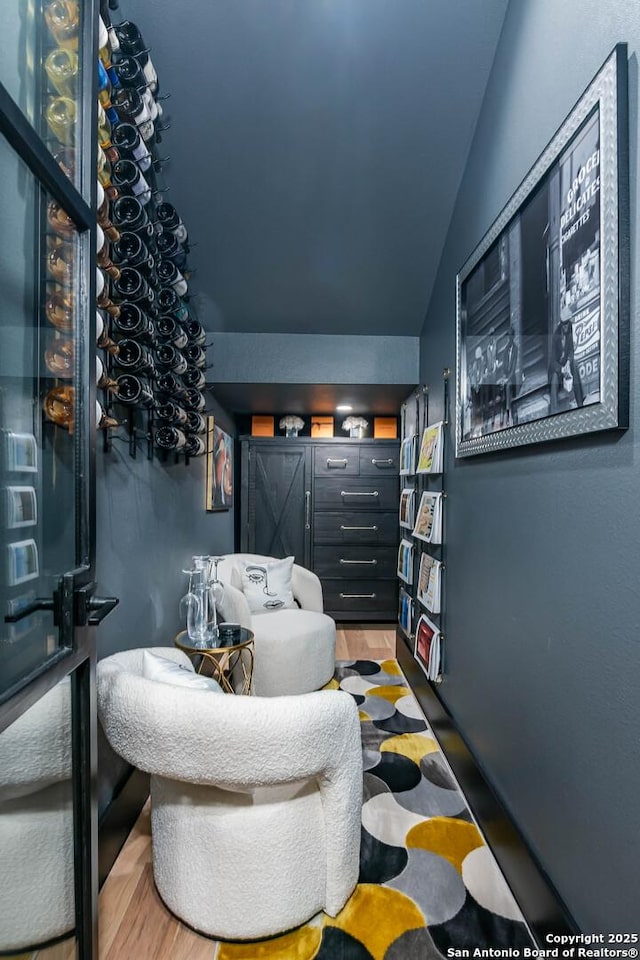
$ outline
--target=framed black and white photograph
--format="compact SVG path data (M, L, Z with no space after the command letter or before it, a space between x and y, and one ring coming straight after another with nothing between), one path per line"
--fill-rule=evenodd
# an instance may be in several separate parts
M412 529L415 522L415 491L411 488L406 488L401 491L400 499L399 518L399 525L404 528Z
M628 424L628 346L629 306L627 47L620 43L613 52L457 277L456 456L460 457L608 429L624 429Z
M8 575L7 579L10 586L14 586L28 581L37 578L39 574L38 552L35 540L29 539L7 545L8 559Z
M6 491L6 524L8 528L13 529L36 525L37 521L37 502L35 489L30 486L7 486Z
M29 433L17 433L9 431L6 434L6 446L7 470L13 472L22 472L33 473L37 472L37 444L35 436Z

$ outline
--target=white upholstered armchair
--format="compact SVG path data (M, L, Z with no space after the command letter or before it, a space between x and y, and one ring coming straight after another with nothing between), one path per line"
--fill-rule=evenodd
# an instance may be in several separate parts
M301 924L322 909L334 916L342 907L356 884L358 873L362 779L362 759L357 708L350 695L335 690L278 698L245 697L173 686L143 677L143 650L132 650L103 659L97 667L99 715L106 735L114 750L136 767L151 773L153 872L158 892L171 911L197 930L220 938L251 939L269 936ZM193 669L187 657L171 647L151 651Z
M220 612L225 621L237 623L252 630L255 637L255 657L253 679L253 688L256 695L265 696L306 693L320 688L332 678L335 667L335 621L323 613L323 598L320 580L314 573L293 563L291 584L294 599L298 605L295 609L278 609L260 613L252 612L243 590L242 572L246 565L266 565L274 563L274 559L260 555L238 553L226 555L219 563L218 575L224 586L224 593L220 605Z

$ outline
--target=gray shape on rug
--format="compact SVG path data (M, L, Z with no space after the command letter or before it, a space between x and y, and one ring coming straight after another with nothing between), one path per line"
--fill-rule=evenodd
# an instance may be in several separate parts
M399 805L412 812L426 817L441 816L455 816L466 808L466 803L461 793L456 790L446 789L437 786L422 776L421 782L411 789L403 791L397 791L394 795Z
M408 853L409 857L407 865L397 877L387 881L385 885L406 894L415 902L423 914L427 925L444 923L457 915L465 903L467 892L460 874L450 862L440 855L418 848L409 848Z
M395 705L383 697L366 694L364 702L359 705L359 710L365 713L372 720L381 720L388 719L396 713L396 709Z
M388 949L385 954L384 960L442 960L443 956L435 945L431 936L426 927L405 931Z
M390 787L381 779L373 774L365 772L363 780L363 805L372 798L383 793L391 793Z

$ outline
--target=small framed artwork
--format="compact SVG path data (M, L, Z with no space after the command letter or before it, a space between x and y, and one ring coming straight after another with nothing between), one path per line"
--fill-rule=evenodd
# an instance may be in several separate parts
M37 444L35 436L29 433L16 433L9 431L6 435L7 459L7 470L13 472L20 472L33 473L37 472Z
M627 45L618 44L457 276L456 457L462 457L600 431L628 427L629 360L629 219Z
M413 544L405 539L402 539L399 546L398 555L398 560L397 577L410 586L413 581Z
M39 573L38 552L35 540L29 539L7 545L8 559L8 574L7 579L10 586L18 585L38 577Z
M415 658L422 667L428 678L433 681L438 681L441 668L441 653L440 632L438 628L426 615L422 614L419 619L416 628Z
M207 460L206 483L207 487L206 508L210 512L230 509L233 505L234 455L233 438L219 427L215 422L214 417L210 416L207 422Z
M398 620L400 628L407 637L411 637L412 633L413 601L411 596L404 588L400 588L399 595L399 609Z
M9 529L13 529L31 526L37 524L37 502L35 489L30 486L8 486L6 490L6 524Z
M413 529L415 521L415 491L411 488L406 488L402 490L400 498L399 521L399 525L404 528Z

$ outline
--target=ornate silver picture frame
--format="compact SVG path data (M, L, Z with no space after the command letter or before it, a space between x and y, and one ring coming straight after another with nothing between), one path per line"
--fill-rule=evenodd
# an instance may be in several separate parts
M456 457L463 457L533 443L628 426L629 246L627 47L619 43L457 276Z

